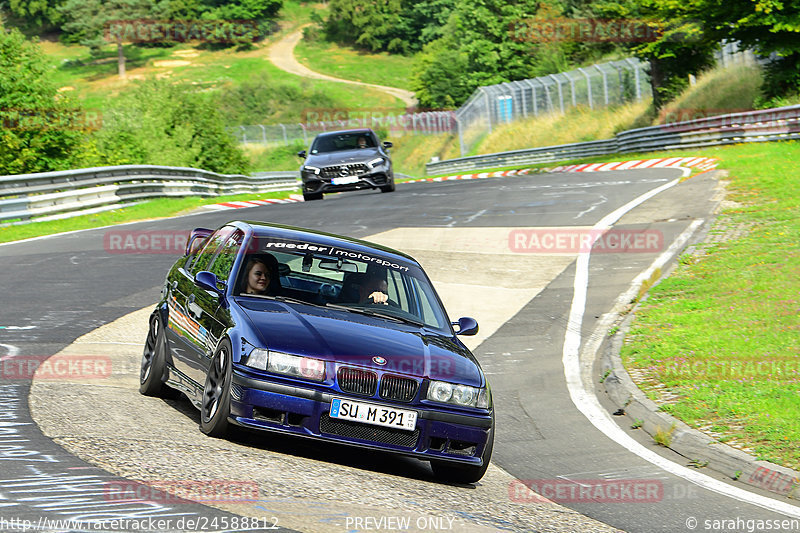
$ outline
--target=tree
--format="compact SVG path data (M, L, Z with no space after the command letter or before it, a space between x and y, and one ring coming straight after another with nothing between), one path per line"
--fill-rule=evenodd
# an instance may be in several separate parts
M49 65L39 47L34 43L27 41L17 29L6 31L0 22L0 175L49 171L69 168L69 161L86 134L84 128L89 126L84 120L85 115L65 98L58 94L55 85L49 81Z
M478 4L464 2L456 4L450 15L442 37L427 45L415 66L412 76L412 85L423 107L459 106L479 86L529 78L533 74L535 67L531 58L537 47L515 35L512 29L514 24L535 14L540 4L532 0L524 0L512 4L497 0L486 0ZM448 73L449 81L443 78L441 73L445 69Z
M61 26L65 31L76 35L82 44L89 47L94 53L98 52L103 45L107 43L109 39L117 44L118 68L119 77L126 77L126 60L123 47L124 34L119 33L112 35L107 35L111 23L117 21L131 21L139 19L154 18L155 8L153 0L68 0L59 10L67 21Z
M763 90L768 98L777 97L800 91L800 3L781 0L727 0L723 3L716 0L640 0L643 10L665 19L695 21L701 27L704 41L709 42L736 41L762 55L773 57L767 70Z
M235 140L224 128L224 118L209 95L200 94L189 84L176 84L160 80L149 80L135 83L133 87L119 96L111 109L104 111L104 127L93 135L93 146L87 149L88 157L80 163L85 166L101 165L146 164L195 167L222 173L241 173L248 170L248 162Z
M329 8L330 13L325 23L325 32L329 39L337 41L359 45L371 51L386 51L398 53L406 53L409 49L405 13L409 7L407 0L387 0L380 2L372 2L360 0L331 0Z
M14 15L38 27L53 26L58 25L61 19L61 14L58 8L62 5L64 0L9 0L8 5L10 12Z

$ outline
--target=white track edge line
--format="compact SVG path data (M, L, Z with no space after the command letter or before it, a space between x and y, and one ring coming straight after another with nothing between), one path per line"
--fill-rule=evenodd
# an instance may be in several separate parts
M572 302L564 340L562 361L567 385L571 398L576 407L596 428L616 443L654 465L672 474L719 494L790 516L800 518L800 508L796 506L734 487L701 473L689 469L671 461L646 448L624 432L610 417L600 404L596 397L586 391L581 380L580 359L581 330L588 289L588 271L590 252L581 252L577 260ZM681 177L641 195L604 217L593 226L593 230L606 229L629 211L661 192L678 184ZM690 175L691 169L681 168L684 177Z

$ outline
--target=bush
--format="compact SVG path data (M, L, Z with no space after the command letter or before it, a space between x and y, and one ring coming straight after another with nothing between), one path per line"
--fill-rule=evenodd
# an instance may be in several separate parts
M48 65L38 45L29 41L16 29L6 31L0 23L0 175L40 172L67 169L73 153L84 140L87 126L82 111L65 97L58 94L55 85L48 80Z
M224 118L212 99L196 92L187 84L173 84L157 80L149 80L137 84L134 88L121 95L113 108L105 112L103 128L96 132L85 151L85 156L81 162L83 166L133 164L148 164L193 167L223 173L243 173L248 171L249 163L233 137L226 131Z

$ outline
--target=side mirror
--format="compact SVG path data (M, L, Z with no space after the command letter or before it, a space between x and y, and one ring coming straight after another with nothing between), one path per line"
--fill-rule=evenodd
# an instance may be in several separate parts
M454 326L458 326L459 330L455 333L458 335L469 336L477 335L479 328L477 321L473 318L469 317L462 317L456 322L451 323Z
M385 149L391 148L393 145L393 143L389 141L384 141L382 144Z
M302 158L306 158L306 150L302 150L298 152L297 155Z
M184 254L185 256L197 252L201 248L208 238L213 232L213 230L204 228L196 228L190 233Z
M218 284L225 284L221 282L214 273L207 271L201 271L196 274L195 279L195 284L205 290L214 292L220 295L224 295L224 290L218 289Z

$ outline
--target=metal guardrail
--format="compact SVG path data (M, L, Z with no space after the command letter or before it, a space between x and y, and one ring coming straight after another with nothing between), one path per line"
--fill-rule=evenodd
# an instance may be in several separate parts
M426 174L431 175L462 171L562 161L621 153L644 152L734 144L748 142L763 142L800 139L800 105L715 116L624 131L617 134L614 139L569 144L512 151L432 162L426 165Z
M182 196L216 196L236 194L288 190L298 187L299 173L290 171L262 173L255 176L235 175L224 175L199 169L148 165L126 165L0 177L0 220L27 219L38 216L77 211L159 197Z

